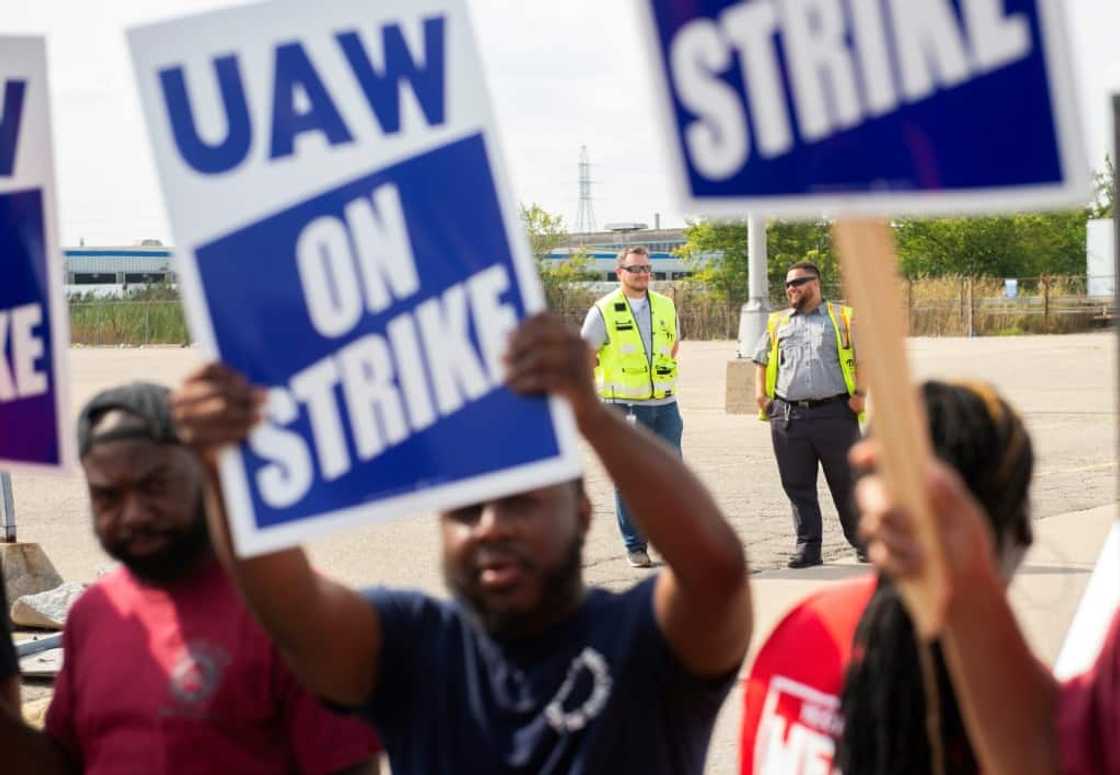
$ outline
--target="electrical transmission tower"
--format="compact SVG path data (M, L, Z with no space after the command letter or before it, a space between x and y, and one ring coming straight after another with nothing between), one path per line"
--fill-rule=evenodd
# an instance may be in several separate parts
M592 205L590 163L586 146L581 146L579 166L579 203L575 225L574 233L589 233L595 231L596 223Z

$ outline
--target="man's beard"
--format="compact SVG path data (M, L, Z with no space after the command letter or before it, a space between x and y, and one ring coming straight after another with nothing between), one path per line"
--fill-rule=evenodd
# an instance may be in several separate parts
M582 558L583 536L577 533L572 539L560 565L542 574L540 599L532 610L522 611L496 610L488 608L485 596L475 584L463 581L444 564L445 582L455 598L459 600L482 628L493 637L500 640L511 640L538 634L541 629L554 621L558 612L567 611L578 598L582 585ZM473 568L470 572L472 579L475 575Z
M165 547L157 552L142 556L133 556L124 548L135 533L118 542L109 542L99 539L105 552L123 564L135 575L145 581L158 585L170 583L182 577L192 570L202 555L209 551L211 545L203 503L200 497L194 521L186 528L166 531L149 531L156 535L168 536L169 540Z

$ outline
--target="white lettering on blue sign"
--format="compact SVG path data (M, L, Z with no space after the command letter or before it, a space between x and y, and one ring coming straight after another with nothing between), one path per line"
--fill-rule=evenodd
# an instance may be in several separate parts
M23 108L26 91L26 80L11 79L4 82L4 86L0 114L0 176L9 176L13 174L23 113Z
M257 482L263 501L277 509L296 504L313 487L315 462L323 481L332 481L348 473L354 464L347 447L345 428L349 425L359 461L368 461L434 423L438 416L449 416L498 387L502 380L501 355L508 335L516 326L516 312L502 297L511 285L506 267L497 263L448 288L440 295L421 302L413 312L401 312L386 324L387 337L368 333L293 375L287 387L270 390L268 421L250 435L252 451L269 462L258 471ZM313 451L301 435L284 427L298 420L302 404L309 419ZM477 349L469 336L472 327L477 338Z
M1001 0L961 0L961 17L954 12L951 0L745 0L726 9L717 20L699 17L680 28L668 47L670 72L680 103L697 117L685 130L684 142L697 171L712 180L728 179L740 171L753 152L765 159L789 152L795 144L793 121L803 142L817 141L908 105L1027 57L1033 51L1028 22L1022 13L1005 14ZM754 127L750 128L739 92L723 78L737 54ZM785 59L793 111L787 110L782 68L778 55L779 40ZM892 77L891 55L896 59L898 82Z
M571 479L579 469L580 452L570 415L559 398L522 397L504 388L502 356L516 322L542 308L544 301L525 239L509 229L517 214L497 159L500 151L465 0L332 0L314 5L298 0L271 0L132 30L129 34L140 90L175 233L186 306L200 347L270 391L264 422L219 461L235 545L242 555L273 550L349 523L452 508L497 495ZM449 453L471 438L470 455Z
M322 336L334 338L350 332L365 312L378 313L389 307L393 297L400 301L419 291L419 281L398 192L394 185L381 185L372 195L372 202L365 198L353 200L345 207L345 222L334 217L321 217L308 224L300 235L296 250L298 267L312 322Z
M42 304L26 304L7 310L0 310L0 403L45 394L49 387L46 374L35 365L45 356L44 340L35 334L35 329L43 323ZM3 356L5 352L11 353L8 357Z
M380 28L380 45L372 58L358 30L336 32L334 39L360 89L380 130L387 135L402 132L401 107L402 90L410 87L429 126L442 125L445 120L445 17L439 16L423 19L423 50L413 51L406 41L399 24L390 24ZM258 103L247 98L238 55L224 55L212 60L226 123L225 136L213 143L202 139L192 108L183 66L166 67L159 71L159 84L178 153L189 166L200 173L210 175L229 172L246 160L265 122L250 115L250 104ZM270 159L292 156L296 140L305 133L320 133L331 146L354 143L354 134L345 122L313 60L299 42L289 42L274 47L271 110L267 126Z

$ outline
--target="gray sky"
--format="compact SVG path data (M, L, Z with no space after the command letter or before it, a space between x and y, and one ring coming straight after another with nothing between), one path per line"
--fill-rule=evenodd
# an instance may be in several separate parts
M652 222L658 212L664 225L681 225L684 215L676 211L669 188L667 162L655 122L655 105L632 2L623 0L468 0L482 49L500 135L518 201L535 202L574 225L576 215L579 147L587 144L592 162L594 207L597 224L620 221ZM236 0L4 0L2 32L47 34L55 147L63 244L129 244L148 236L171 241L129 62L124 29L135 24L236 4ZM1107 111L1109 89L1120 89L1119 2L1115 0L1064 0L1069 8L1076 70L1090 162L1099 168L1110 140L1111 121Z

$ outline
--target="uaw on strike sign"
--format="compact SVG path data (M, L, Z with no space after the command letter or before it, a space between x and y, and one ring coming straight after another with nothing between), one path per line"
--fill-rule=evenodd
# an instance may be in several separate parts
M205 349L270 390L266 421L241 448L223 459L222 473L237 549L245 555L281 547L340 524L454 506L574 477L579 471L573 423L558 401L517 397L502 386L502 357L507 337L520 319L543 306L542 292L501 175L491 113L463 0L335 1L308 3L301 0L253 5L133 30L128 37L171 218L193 334Z
M66 378L67 321L63 295L62 266L57 233L45 47L42 37L0 37L0 467L16 466L50 470L62 468L73 462L74 434L68 421Z
M686 211L742 215L748 209L764 214L816 215L831 210L847 214L948 213L1082 205L1088 199L1088 169L1081 146L1061 0L638 0L657 77L668 145L675 157L674 176Z
M965 212L1082 205L1089 198L1088 171L1081 145L1060 0L637 0L648 28L646 38L658 80L666 134L676 158L675 172L684 209L694 212L801 216ZM900 306L890 296L897 267L885 221L851 219L835 229L847 292L865 325L861 341L878 347L865 349L861 369L870 380L883 452L880 469L897 496L919 501L926 422L909 386ZM803 666L770 678L752 750L743 750L743 771L764 775L832 773L838 702L836 695L813 688L814 659L808 654ZM924 547L928 561L923 584L900 585L911 616L922 637L932 637L939 626L937 564L942 553L926 531ZM922 520L916 519L917 536L923 540Z

